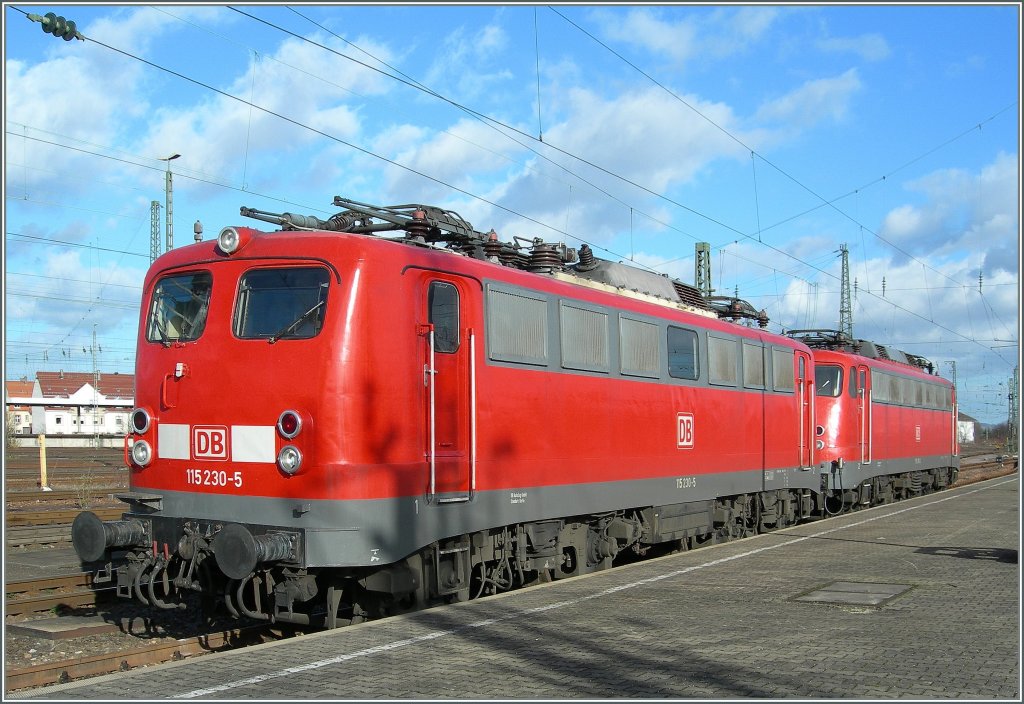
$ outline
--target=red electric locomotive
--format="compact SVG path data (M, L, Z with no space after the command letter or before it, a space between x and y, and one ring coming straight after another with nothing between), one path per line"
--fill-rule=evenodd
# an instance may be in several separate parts
M960 469L955 390L950 382L935 375L934 365L927 359L865 340L854 339L834 330L798 330L787 333L813 348L815 367L816 405L816 430L819 462L828 463L828 510L842 510L906 498L946 487L954 482Z
M156 260L145 278L136 362L136 405L125 450L131 477L123 520L103 522L87 511L75 520L72 539L82 561L116 573L118 593L165 609L184 608L194 594L251 618L332 627L387 613L500 591L526 582L572 576L609 567L615 559L656 546L683 548L787 525L824 512L831 466L815 455L814 360L804 343L725 320L753 312L735 302L708 301L684 283L556 244L501 242L495 233L480 234L455 213L421 205L375 207L336 197L341 212L329 219L243 209L241 214L281 225L275 233L227 226L216 239L171 250Z

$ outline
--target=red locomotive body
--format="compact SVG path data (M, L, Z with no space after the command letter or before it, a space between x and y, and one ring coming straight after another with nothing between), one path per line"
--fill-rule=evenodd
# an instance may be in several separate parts
M169 251L155 262L145 280L136 367L136 404L126 456L132 470L123 520L104 523L88 512L76 519L72 538L83 562L109 561L114 548L127 552L116 568L119 592L162 608L178 608L191 593L223 600L229 612L266 620L336 625L416 606L491 593L534 580L566 577L609 567L617 557L659 546L680 548L776 528L823 513L825 497L844 487L828 485L830 464L815 455L814 366L810 349L799 341L724 321L693 289L678 281L593 257L591 252L535 241L528 251L479 233L453 213L423 206L375 207L335 198L346 210L330 220L241 209L243 214L283 225L280 232L226 227L217 239ZM837 426L827 452L849 440ZM889 440L876 435L874 452L891 452ZM405 230L390 240L379 232ZM850 411L832 412L840 424Z
M950 382L934 375L934 366L925 359L863 340L848 339L834 331L794 331L790 334L814 347L818 459L830 464L828 486L832 496L846 505L882 503L945 487L955 481L959 466L955 390Z

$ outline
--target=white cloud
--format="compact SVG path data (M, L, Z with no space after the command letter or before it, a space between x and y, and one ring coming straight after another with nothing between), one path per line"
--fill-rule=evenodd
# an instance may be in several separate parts
M751 40L759 39L766 33L780 16L779 8L761 6L763 7L742 7L737 9L728 23L738 36Z
M446 35L433 53L436 58L426 72L422 82L431 89L461 102L473 102L488 98L488 92L511 79L514 75L504 65L506 49L509 41L506 32L500 25L491 23L478 30L468 29L464 26L457 27Z
M891 53L890 47L882 35L875 33L871 33L853 37L830 37L819 39L815 45L822 51L829 53L854 53L866 61L880 61L889 57Z
M186 6L168 7L166 12L156 7L126 8L115 8L110 15L97 20L79 29L91 39L115 46L127 52L138 55L147 53L161 38L165 31L172 31L182 27L182 21L189 22L193 20L208 25L217 25L234 21L235 13L225 12L220 7Z
M595 12L594 16L601 23L604 34L613 40L641 47L650 52L664 55L677 62L683 62L690 58L696 50L698 42L698 27L692 19L686 19L676 22L665 21L659 17L655 11L646 8L631 10L624 16L601 11Z
M372 151L383 154L414 171L428 174L435 179L472 192L479 192L490 187L480 179L488 179L506 169L520 167L520 162L504 154L502 149L520 149L487 124L476 120L464 119L443 132L433 132L409 125L393 126L375 138ZM422 197L445 198L450 189L434 182L430 182L408 170L393 168L388 170L387 191L393 194L419 193Z
M752 44L763 38L780 14L778 8L764 7L744 7L717 10L707 15L699 13L687 14L682 20L665 20L665 12L648 8L632 9L623 18L621 14L602 10L594 11L593 18L600 24L603 34L611 40L638 47L653 54L663 56L678 64L705 57L723 58L743 52Z
M803 127L810 127L825 119L840 120L845 117L851 98L863 87L856 69L850 69L842 74L834 77L813 79L785 95L768 101L761 105L755 116L756 120L777 123L786 123Z
M983 249L998 253L985 262L986 271L1002 270L1016 272L1018 258L1003 256L1013 250L1019 239L1019 216L1018 163L1016 156L1002 153L976 174L960 169L939 170L907 184L905 188L922 196L923 202L916 204L905 203L891 209L884 218L879 235L913 254L945 256L957 251L968 252Z

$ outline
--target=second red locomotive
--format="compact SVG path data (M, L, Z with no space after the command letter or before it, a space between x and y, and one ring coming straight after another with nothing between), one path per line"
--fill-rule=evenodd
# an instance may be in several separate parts
M950 382L934 375L934 365L927 359L865 340L857 340L833 330L793 330L787 334L814 348L817 416L816 433L820 460L829 462L828 486L838 508L887 502L946 487L955 481L959 469L955 390Z

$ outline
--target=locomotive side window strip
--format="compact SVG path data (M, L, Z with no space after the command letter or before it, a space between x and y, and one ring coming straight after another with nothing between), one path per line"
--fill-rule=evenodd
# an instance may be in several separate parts
M872 397L875 402L884 403L890 401L890 386L885 374L880 372L872 373Z
M758 341L703 329L684 327L675 322L634 312L623 312L591 302L542 293L500 282L485 282L486 359L501 365L530 365L570 374L598 374L637 381L667 384L730 387L736 390L757 389L791 394L796 390L794 352L793 348L769 347Z
M738 375L737 373L738 359L737 340L733 339L720 338L708 334L709 380L711 384L737 386Z
M608 321L608 313L582 308L565 301L560 301L560 332L562 363L563 368L591 371L610 372Z
M256 268L245 273L240 281L234 320L234 334L241 339L266 339L272 343L282 339L302 339L315 337L321 330L325 315L329 282L329 272L321 267L284 268Z
M147 328L147 341L167 344L178 341L193 341L201 336L205 328L211 291L212 275L207 271L193 273L167 276L160 279L154 287Z
M659 327L655 324L624 317L620 317L619 323L620 343L620 361L622 374L630 376L639 376L656 378L660 376L660 357L659 353L660 341Z
M950 411L953 409L952 390L948 387L938 384L885 372L875 371L872 375L873 400L878 403L936 410Z
M548 349L547 334L548 329L547 314L548 305L546 299L532 296L519 292L514 293L488 286L488 346L491 359L546 366Z
M784 349L772 348L772 354L773 390L784 392L793 392L796 388L794 370L794 352L790 349Z
M764 355L763 347L759 344L755 344L744 342L742 344L743 355L742 359L743 367L743 377L744 387L761 389L765 388L765 378Z
M671 377L682 379L696 380L699 376L698 336L695 331L669 325L667 329L668 357L668 370Z

